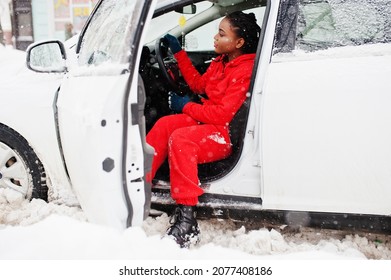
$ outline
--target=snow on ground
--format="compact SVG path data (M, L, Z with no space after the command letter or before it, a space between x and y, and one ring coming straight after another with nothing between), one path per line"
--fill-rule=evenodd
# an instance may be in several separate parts
M142 226L131 228L121 231L88 222L82 210L76 206L59 205L53 202L47 203L41 200L26 201L17 199L13 200L3 192L0 196L0 259L155 259L305 259L320 259L325 260L346 259L351 260L380 259L387 260L391 259L390 245L386 237L362 236L352 234L343 236L314 230L304 230L294 233L281 233L279 229L269 229L263 228L248 230L243 226L239 227L230 221L224 220L201 220L200 225L202 236L201 243L190 249L180 249L172 240L161 238L169 224L169 217L165 213L161 216L147 218Z

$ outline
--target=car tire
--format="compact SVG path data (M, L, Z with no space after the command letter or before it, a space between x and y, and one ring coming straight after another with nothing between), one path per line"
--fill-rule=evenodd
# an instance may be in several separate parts
M22 194L24 198L30 200L34 198L41 199L47 202L48 198L48 188L46 182L46 176L44 168L41 162L32 148L22 136L12 129L4 125L0 124L0 188L12 190Z

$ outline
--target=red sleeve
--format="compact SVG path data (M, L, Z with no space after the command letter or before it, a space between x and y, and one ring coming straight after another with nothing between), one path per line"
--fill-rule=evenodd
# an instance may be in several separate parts
M200 94L201 93L205 93L205 89L206 83L205 81L207 81L209 76L208 71L205 74L201 75L193 65L190 59L187 54L184 50L182 50L175 54L175 57L177 60L179 68L186 82L194 93Z
M251 66L250 69L244 69L242 68L235 72L236 79L230 78L230 81L226 88L224 96L221 98L220 102L214 104L206 100L203 105L191 102L185 105L183 109L183 113L186 113L194 119L203 123L219 125L228 125L246 98L251 76Z

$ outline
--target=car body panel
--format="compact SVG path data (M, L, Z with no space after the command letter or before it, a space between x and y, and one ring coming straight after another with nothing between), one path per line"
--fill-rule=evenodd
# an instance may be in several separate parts
M59 113L60 134L65 160L73 187L77 196L89 219L98 223L109 224L116 226L125 225L128 213L122 188L121 162L122 144L122 113L121 109L123 95L129 75L124 74L119 76L100 76L93 80L91 76L83 77L74 77L67 80L62 85L57 104ZM95 82L94 87L99 88L99 92L91 87L91 81Z
M56 131L55 108L55 101L59 87L63 78L63 74L39 74L26 69L17 75L1 82L0 98L4 104L10 104L4 107L0 111L0 122L12 128L24 137L30 144L41 160L50 179L49 183L55 193L61 192L70 194L72 193L68 178L64 167L58 143ZM75 203L74 197L72 199L62 202L71 204Z
M336 49L317 52L317 55L309 53L300 53L285 57L277 55L269 67L267 83L264 90L264 107L262 119L263 134L262 140L265 193L263 204L264 208L297 210L351 213L364 213L387 215L391 214L391 206L388 202L391 196L390 182L391 178L391 146L387 144L391 142L391 111L389 107L391 100L390 90L378 81L386 81L391 74L391 53L385 49L390 49L391 45L378 44L378 50L375 46L343 47L338 54ZM360 51L362 55L351 58L352 50Z

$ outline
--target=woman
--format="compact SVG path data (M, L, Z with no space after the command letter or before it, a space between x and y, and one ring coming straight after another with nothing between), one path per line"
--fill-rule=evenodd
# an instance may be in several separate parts
M246 99L254 62L255 54L260 34L260 28L253 13L234 12L223 18L219 25L219 31L214 37L214 49L219 56L212 62L206 72L202 75L195 69L186 53L181 47L179 41L169 33L165 37L177 61L182 74L190 89L196 94L205 94L206 98L201 99L202 104L191 102L188 96L180 96L170 91L169 104L170 108L179 114L166 116L159 119L147 135L146 140L155 150L151 173L147 176L147 180L152 180L157 170L168 156L170 171L171 197L176 201L177 206L174 216L174 221L165 234L172 238L182 247L187 247L192 243L198 242L200 232L196 218L195 206L198 202L198 198L204 191L199 187L198 172L198 164L220 160L229 156L231 152L231 145L228 125L236 113Z

